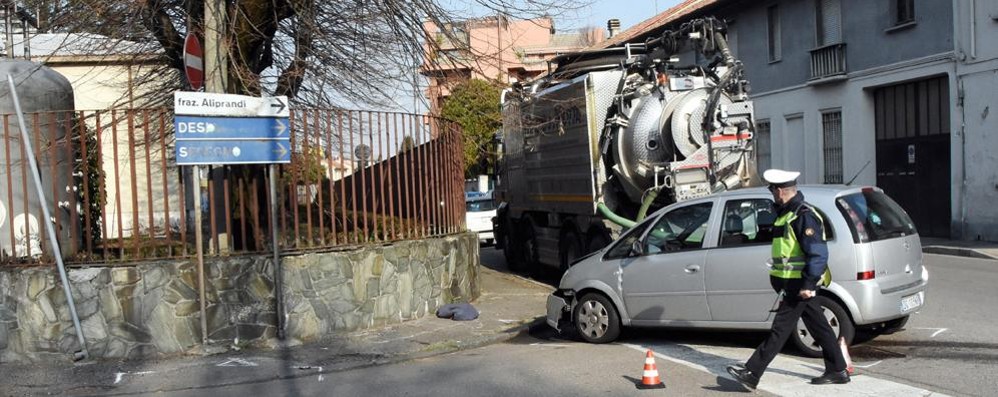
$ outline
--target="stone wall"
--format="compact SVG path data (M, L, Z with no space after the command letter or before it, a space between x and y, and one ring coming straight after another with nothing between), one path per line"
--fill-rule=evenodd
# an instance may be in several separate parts
M308 342L332 333L382 326L424 316L441 304L475 299L478 295L478 237L472 233L462 235L358 248L351 251L307 254L283 257L288 339L293 343ZM153 261L132 266L70 269L69 278L91 357L141 359L188 353L202 349L196 261ZM0 362L67 358L79 346L56 268L0 269ZM208 344L218 346L270 345L277 331L272 259L268 256L205 259Z

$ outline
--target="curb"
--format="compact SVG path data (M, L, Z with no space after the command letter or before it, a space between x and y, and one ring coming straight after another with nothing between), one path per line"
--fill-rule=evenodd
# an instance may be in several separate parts
M922 252L925 253L954 256L991 260L998 260L998 258L984 253L974 249L967 248L940 246L927 246L922 248Z

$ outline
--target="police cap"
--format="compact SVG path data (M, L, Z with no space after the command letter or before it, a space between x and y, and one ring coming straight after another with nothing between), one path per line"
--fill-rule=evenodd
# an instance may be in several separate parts
M797 184L796 180L800 174L799 172L781 170L779 169L768 169L763 174L763 179L773 187L781 188L793 186Z

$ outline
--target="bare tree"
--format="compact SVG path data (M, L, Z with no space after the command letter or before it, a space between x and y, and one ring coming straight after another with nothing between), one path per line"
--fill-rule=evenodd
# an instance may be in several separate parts
M555 15L580 8L589 3L565 0L474 0L466 11L453 9L450 2L442 0L354 0L332 1L302 0L225 0L224 46L229 57L227 93L288 95L300 106L325 107L357 107L361 105L391 105L401 87L412 87L412 73L423 64L424 45L435 46L436 42L424 32L422 25L425 20L443 26L474 14L485 15L501 14L513 18L529 18L546 15ZM139 81L154 87L146 101L162 101L165 94L183 88L183 80L162 78L166 71L183 71L183 39L188 32L203 33L205 0L26 0L25 8L38 11L41 28L47 32L95 33L93 46L119 47L123 44L142 46L156 52L161 59L161 68L151 70Z

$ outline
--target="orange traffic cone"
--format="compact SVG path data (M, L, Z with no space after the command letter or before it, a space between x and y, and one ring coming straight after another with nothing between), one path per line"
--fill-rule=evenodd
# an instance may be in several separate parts
M849 354L847 345L844 337L840 337L839 340L840 347L846 364L846 370L849 375L852 375L855 371L851 358Z
M665 386L660 380L659 375L652 351L648 350L646 354L646 358L641 383L636 385L638 389L658 389L665 388Z

